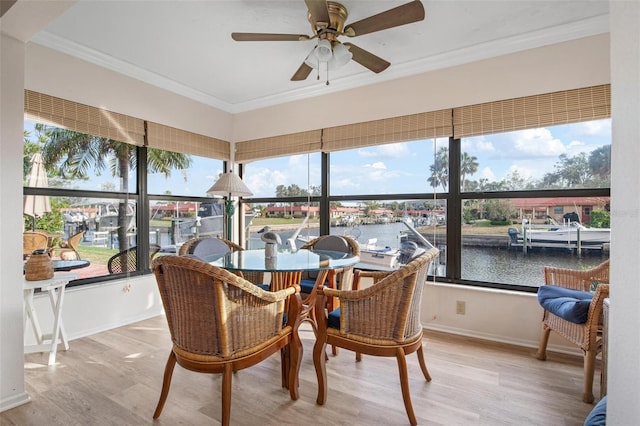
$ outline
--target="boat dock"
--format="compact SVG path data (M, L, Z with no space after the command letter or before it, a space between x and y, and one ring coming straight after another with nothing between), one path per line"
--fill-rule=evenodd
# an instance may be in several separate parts
M588 233L590 229L583 229L579 227L573 228L564 228L559 230L557 225L533 225L527 224L522 227L522 234L515 228L509 228L508 232L509 236L509 247L522 248L525 255L530 248L550 248L574 250L579 254L584 250L601 250L605 252L609 252L610 244L609 240L603 240L593 239Z

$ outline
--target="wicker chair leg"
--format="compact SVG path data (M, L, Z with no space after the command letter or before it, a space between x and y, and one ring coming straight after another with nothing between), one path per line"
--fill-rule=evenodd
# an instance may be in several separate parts
M540 360L546 360L546 350L551 330L547 326L543 326L543 329L540 341L538 350L536 354L536 358Z
M322 405L325 403L327 396L326 357L326 336L321 336L316 341L313 350L313 360L316 372L318 384L318 392L316 402L317 404Z
M406 358L403 348L398 348L396 351L396 355L399 371L400 381L405 408L411 425L413 426L417 425L417 421L414 413L411 401L409 384L408 373L407 369Z
M584 388L582 400L586 403L593 403L594 399L593 390L593 385L595 365L596 355L596 350L591 350L584 353Z
M425 378L427 382L430 382L432 379L428 371L426 364L422 345L421 344L418 348L417 353L418 358L421 369Z
M162 388L161 393L157 406L153 415L153 419L157 419L160 415L162 411L168 395L169 390L171 383L172 375L176 362L176 357L173 351L171 351L166 364L165 369Z
M224 366L222 385L222 422L221 422L223 426L229 426L230 422L231 395L232 385L232 365L233 364L229 363Z

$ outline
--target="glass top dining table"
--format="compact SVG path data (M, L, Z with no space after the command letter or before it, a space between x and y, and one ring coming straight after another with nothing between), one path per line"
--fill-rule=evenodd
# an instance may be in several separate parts
M329 270L352 266L359 262L359 257L348 253L334 251L301 249L294 252L286 250L279 251L275 257L266 257L263 249L233 251L221 257L219 255L202 259L216 266L235 272L246 272L250 271L275 273L280 272L297 272Z
M264 249L238 251L203 259L214 265L241 275L251 272L262 272L270 274L269 291L277 291L292 286L300 285L303 273L317 270L316 287L321 286L328 277L330 286L333 282L332 275L337 270L353 266L360 261L359 256L348 253L333 251L300 249L294 252L287 250L278 251L277 256L267 257ZM306 305L306 311L313 309L313 295L303 300Z

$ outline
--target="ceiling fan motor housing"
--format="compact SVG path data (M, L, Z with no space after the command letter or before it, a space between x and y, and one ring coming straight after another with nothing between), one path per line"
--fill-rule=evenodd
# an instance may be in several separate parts
M332 42L337 40L338 35L342 34L344 28L344 24L348 16L347 9L340 3L328 1L327 6L330 22L323 22L315 21L310 12L308 15L308 19L311 24L313 32L317 35L319 39L326 39Z

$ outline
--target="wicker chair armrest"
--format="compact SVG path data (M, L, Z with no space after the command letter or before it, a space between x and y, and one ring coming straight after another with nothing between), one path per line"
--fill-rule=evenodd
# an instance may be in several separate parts
M596 289L592 300L590 305L586 322L589 324L594 322L598 324L602 322L602 315L604 299L609 297L609 284L599 284Z
M607 260L594 268L583 270L579 270L555 267L544 267L545 284L558 286L573 289L585 291L589 291L593 282L604 283L609 283L609 261Z
M300 288L296 286L287 287L277 291L268 291L264 290L253 283L245 279L226 270L220 269L219 272L224 275L223 280L267 302L278 302L287 299L289 296L299 292Z
M352 290L341 290L325 287L322 290L323 294L329 297L337 297L343 300L361 300L375 297L385 291L387 287L391 286L395 284L395 280L386 280L382 279L373 285L364 289Z
M354 272L354 282L353 286L355 289L360 288L360 283L362 278L372 278L374 283L375 283L392 273L394 271L368 271L357 269Z

